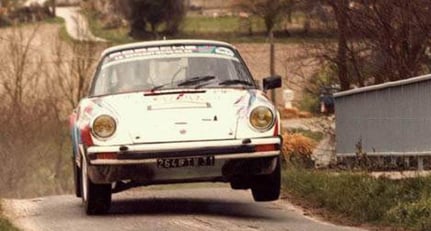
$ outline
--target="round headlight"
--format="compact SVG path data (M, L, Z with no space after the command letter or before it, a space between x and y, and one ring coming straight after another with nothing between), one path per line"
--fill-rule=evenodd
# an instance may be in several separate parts
M261 131L265 131L269 129L273 126L274 120L274 116L272 111L267 107L263 106L259 106L252 110L251 114L250 115L250 122L253 127Z
M102 138L107 138L113 135L116 130L116 124L115 119L108 115L99 115L94 121L92 127L92 131L95 136Z

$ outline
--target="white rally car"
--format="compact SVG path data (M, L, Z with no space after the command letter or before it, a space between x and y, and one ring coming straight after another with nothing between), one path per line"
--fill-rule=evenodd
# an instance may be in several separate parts
M200 40L173 40L136 43L112 47L102 53L100 61L93 77L88 97L82 99L70 117L70 124L72 132L74 174L76 195L82 198L87 215L105 213L110 209L112 193L143 185L194 182L229 182L233 189L250 189L255 201L269 201L278 199L280 191L280 149L281 143L279 113L263 92L281 86L281 78L277 76L269 77L263 80L263 88L259 89L238 52L233 46L223 42Z

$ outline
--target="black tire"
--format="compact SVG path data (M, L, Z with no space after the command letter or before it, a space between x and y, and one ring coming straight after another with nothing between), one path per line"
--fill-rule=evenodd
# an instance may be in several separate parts
M76 197L80 198L82 196L81 191L82 191L81 186L82 182L81 177L81 171L79 167L77 165L74 158L72 160L73 164L73 168L74 182L75 193Z
M94 215L105 214L109 211L111 204L111 190L112 192L111 184L96 184L92 182L87 173L88 166L85 160L82 161L81 170L82 182L81 191L82 199L85 211L87 215Z
M281 177L280 159L278 157L275 170L271 174L267 175L259 175L254 177L251 188L252 193L254 200L260 202L269 201L273 201L278 199L280 195Z

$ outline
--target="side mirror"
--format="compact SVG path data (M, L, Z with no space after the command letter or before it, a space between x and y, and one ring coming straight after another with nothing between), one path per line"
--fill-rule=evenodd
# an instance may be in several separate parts
M269 77L263 79L263 89L264 91L272 89L279 88L283 85L282 84L281 76L277 75Z

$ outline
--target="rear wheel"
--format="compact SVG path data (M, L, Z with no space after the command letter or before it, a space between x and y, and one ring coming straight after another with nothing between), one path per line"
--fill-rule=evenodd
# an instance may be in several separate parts
M81 172L81 183L82 181L81 187L82 191L81 193L84 207L85 211L88 215L92 215L103 214L107 213L110 207L111 203L111 184L94 184L88 176L88 166L86 160L82 159Z
M252 194L255 201L270 201L277 200L279 197L280 193L281 175L280 160L278 157L275 170L270 174L268 175L259 175L254 177L251 188Z

